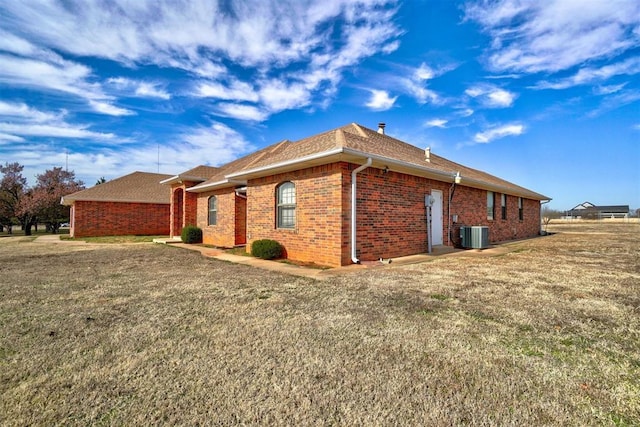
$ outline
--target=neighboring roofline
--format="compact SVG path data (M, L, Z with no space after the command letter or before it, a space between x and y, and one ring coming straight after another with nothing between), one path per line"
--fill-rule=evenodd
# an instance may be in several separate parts
M169 205L170 201L165 202L151 201L132 200L114 199L81 199L71 198L67 196L61 198L61 204L66 206L70 206L77 202L98 202L121 203L129 203L152 204L164 204Z

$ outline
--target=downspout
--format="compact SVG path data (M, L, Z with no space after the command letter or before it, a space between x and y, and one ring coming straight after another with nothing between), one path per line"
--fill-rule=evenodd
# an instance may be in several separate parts
M358 264L361 262L356 256L356 210L357 206L356 195L356 174L372 165L372 158L367 158L367 162L359 167L352 171L351 176L351 259L353 263Z

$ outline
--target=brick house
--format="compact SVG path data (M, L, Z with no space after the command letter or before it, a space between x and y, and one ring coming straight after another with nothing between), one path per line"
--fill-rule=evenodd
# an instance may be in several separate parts
M169 234L170 206L170 196L166 186L159 181L169 178L171 175L141 172L135 172L130 174L63 197L61 203L70 207L70 237L106 236L117 235L165 235Z
M428 246L426 195L432 199L431 245L456 245L460 225L488 226L490 242L537 236L540 230L540 202L549 198L486 173L453 162L422 149L386 135L383 124L375 131L354 123L294 142L284 140L217 168L191 170L162 181L171 186L170 236L179 236L183 225L193 224L203 229L203 243L226 247L248 245L258 239L274 239L284 245L288 259L334 266L427 252Z

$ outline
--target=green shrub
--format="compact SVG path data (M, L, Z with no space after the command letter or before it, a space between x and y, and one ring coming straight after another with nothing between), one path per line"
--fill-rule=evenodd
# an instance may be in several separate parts
M184 227L181 234L181 238L183 242L188 244L201 243L202 241L202 230L198 227L191 225L187 225L189 226Z
M284 251L283 246L278 242L274 240L267 239L263 239L254 241L251 246L251 254L256 257L264 259L273 259L281 257Z

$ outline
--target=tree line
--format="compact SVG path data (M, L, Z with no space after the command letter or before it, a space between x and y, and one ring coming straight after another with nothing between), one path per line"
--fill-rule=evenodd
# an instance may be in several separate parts
M0 181L0 231L6 228L10 235L14 226L21 226L25 235L32 235L32 227L37 227L38 223L46 225L47 232L57 233L62 223L69 221L70 207L61 204L62 197L85 188L84 183L75 179L75 172L64 170L60 167L56 167L36 176L36 184L31 188L22 173L24 166L16 162L0 166L0 173L2 177Z

